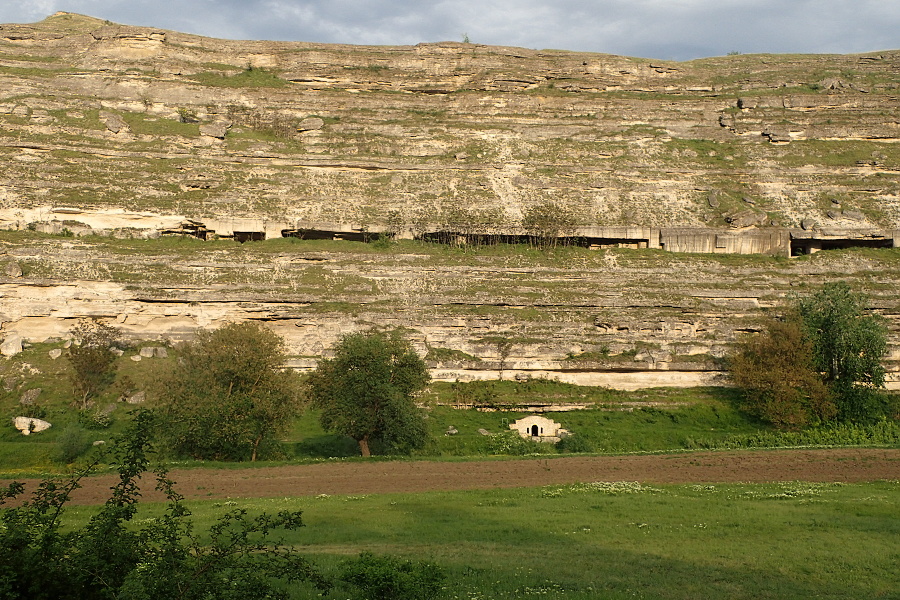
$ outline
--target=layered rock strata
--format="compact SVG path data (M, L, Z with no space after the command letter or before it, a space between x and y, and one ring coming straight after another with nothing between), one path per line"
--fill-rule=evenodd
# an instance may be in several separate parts
M891 370L898 357L897 251L900 205L900 52L811 56L740 55L676 63L597 54L446 43L377 47L219 40L59 13L37 24L0 26L0 222L7 266L0 282L0 334L10 344L63 338L78 318L91 315L118 325L133 339L186 339L198 328L244 319L264 320L287 340L296 368L308 368L345 332L377 325L406 327L423 354L442 348L472 359L433 361L434 375L447 379L542 376L621 387L717 383L720 358L738 335L758 329L761 317L826 281L843 278L871 296L872 307L891 323ZM476 247L493 236L519 236L529 209L550 203L576 219L571 233L598 251L514 252ZM371 240L371 234L418 237L452 233L456 249L404 242L388 250L270 239L287 235ZM258 245L218 241L121 240L72 237L99 233L125 239L172 235L268 241ZM727 256L762 252L776 257Z

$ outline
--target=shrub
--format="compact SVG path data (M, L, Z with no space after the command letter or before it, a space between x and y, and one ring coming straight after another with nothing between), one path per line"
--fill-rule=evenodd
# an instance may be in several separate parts
M21 416L39 419L45 419L47 416L47 409L45 406L36 404L27 405L21 406L19 412Z
M162 517L133 522L141 494L137 483L149 465L151 415L139 411L126 433L112 445L111 463L120 477L105 505L80 529L64 531L61 524L64 508L80 481L97 463L61 483L47 480L40 484L29 501L0 512L0 599L27 598L34 600L148 600L158 598L188 600L222 600L240 598L246 600L285 599L284 583L305 580L324 590L330 586L302 556L271 539L276 530L297 530L302 524L299 511L284 511L276 515L262 514L251 518L244 509L228 512L210 527L206 542L201 543L180 496L162 468L156 472L156 485L169 501ZM0 504L23 493L24 485L15 482L0 490Z
M595 451L593 444L583 436L571 435L570 436L564 437L556 444L557 451L565 453L587 453Z
M70 424L63 429L57 442L57 448L54 457L55 461L65 464L70 464L87 451L91 446L83 429L76 425Z
M488 450L491 454L521 456L531 454L541 454L551 452L555 449L553 445L534 441L521 437L516 431L508 431L492 435L488 440Z
M112 425L113 419L111 415L105 412L97 410L85 410L79 412L78 419L79 423L85 428L91 430L96 430L107 429Z
M178 107L177 111L179 118L179 122L184 123L189 123L191 124L200 122L195 111L191 109L189 109L182 107Z
M406 560L391 556L382 556L363 551L358 557L344 562L341 569L340 579L358 588L360 597L369 600L428 600L438 597L442 590L442 584L446 576L441 568L429 562Z

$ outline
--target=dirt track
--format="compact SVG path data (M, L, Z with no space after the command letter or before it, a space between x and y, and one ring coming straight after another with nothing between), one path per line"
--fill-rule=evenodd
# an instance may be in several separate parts
M813 450L705 452L670 455L639 455L599 457L556 457L547 459L465 462L408 461L329 463L241 469L189 469L172 471L171 476L178 484L176 489L190 499L302 496L324 494L367 494L520 487L595 481L638 481L646 483L705 483L786 481L853 482L900 479L900 449L839 449L835 450ZM104 475L82 480L83 486L72 495L74 504L95 504L104 502L115 477ZM143 494L146 500L162 499L148 490Z

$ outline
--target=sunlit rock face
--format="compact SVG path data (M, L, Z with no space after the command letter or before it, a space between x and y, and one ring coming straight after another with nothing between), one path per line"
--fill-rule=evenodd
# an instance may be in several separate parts
M718 359L739 335L757 330L760 317L779 308L794 294L839 277L854 283L891 322L892 361L897 361L897 271L890 250L900 239L900 128L898 102L900 51L841 56L738 55L679 63L596 54L444 43L389 47L219 40L60 13L33 25L0 25L0 228L22 233L3 240L5 275L0 282L0 339L32 342L64 337L79 317L97 316L136 339L189 339L195 330L246 319L263 320L287 340L296 368L309 368L344 333L377 324L406 327L424 356L433 347L456 349L482 361L433 362L435 377L449 379L543 376L615 387L720 384ZM567 240L596 249L572 259L516 259L476 252L478 244L523 239L528 211L544 205L558 206L573 221ZM253 242L286 236L358 241L422 237L460 245L458 259L404 247L396 253L307 251L301 242L268 252L252 250ZM198 247L127 246L171 235L209 240ZM489 341L499 335L516 340L506 357ZM748 255L742 263L710 255ZM247 243L225 248L223 238Z

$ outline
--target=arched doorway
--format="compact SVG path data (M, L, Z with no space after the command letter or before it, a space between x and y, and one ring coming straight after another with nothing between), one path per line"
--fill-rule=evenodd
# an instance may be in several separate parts
M539 435L539 429L538 425L532 425L531 430L531 436L536 437L540 436Z

